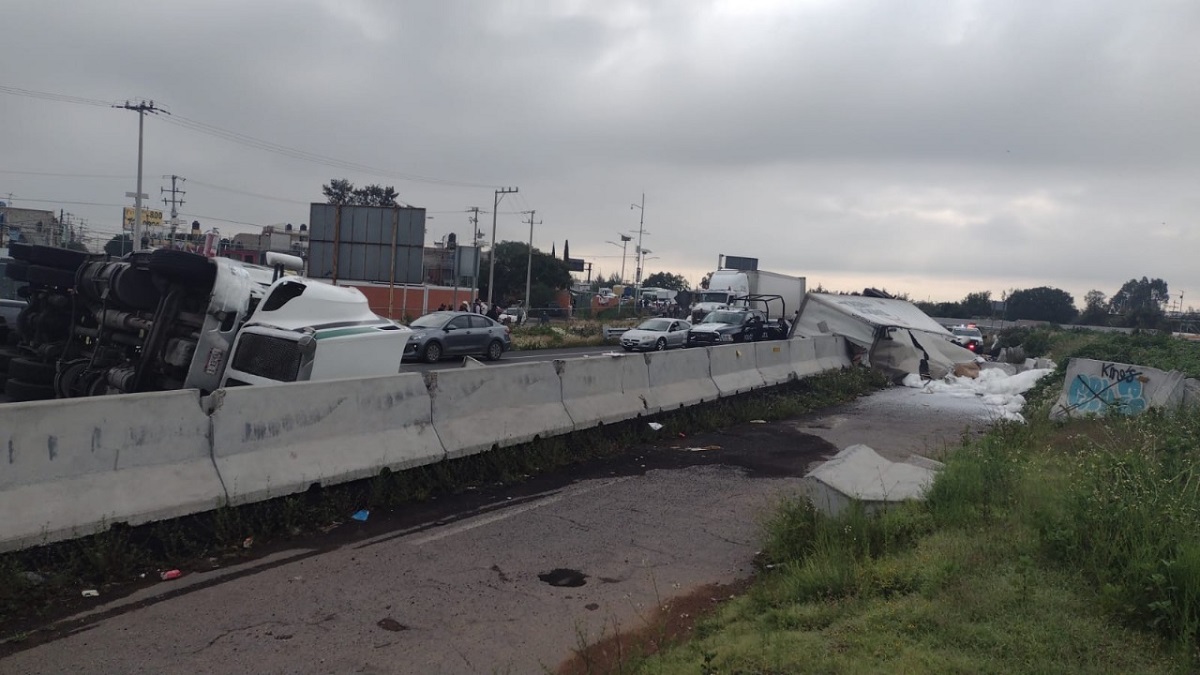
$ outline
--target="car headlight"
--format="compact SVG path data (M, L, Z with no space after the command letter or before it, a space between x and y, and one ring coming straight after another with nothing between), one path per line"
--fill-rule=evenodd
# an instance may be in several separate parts
M721 334L718 339L722 342L734 342L734 336L730 334Z
M426 335L425 333L415 333L410 336L410 341L414 341L424 339Z

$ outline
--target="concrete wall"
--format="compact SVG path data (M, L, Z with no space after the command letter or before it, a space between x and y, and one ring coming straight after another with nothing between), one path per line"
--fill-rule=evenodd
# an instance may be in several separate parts
M202 401L194 390L0 405L0 552L95 533L118 521L132 525L304 491L312 484L330 485L375 475L385 467L396 470L476 453L711 400L719 396L849 365L842 338L819 338L709 348L458 369L349 380L221 390Z

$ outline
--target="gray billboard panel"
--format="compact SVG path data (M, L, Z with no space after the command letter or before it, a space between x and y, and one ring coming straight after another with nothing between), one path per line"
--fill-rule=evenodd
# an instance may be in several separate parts
M418 284L423 282L422 256L425 231L425 212L424 208L347 206L313 203L310 208L309 241L309 277L328 280L334 277L334 250L336 241L337 257L336 279L343 280L407 283Z

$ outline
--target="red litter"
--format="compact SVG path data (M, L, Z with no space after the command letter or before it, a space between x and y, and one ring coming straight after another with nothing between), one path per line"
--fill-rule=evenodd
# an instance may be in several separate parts
M182 572L176 568L171 570L165 571L160 574L161 579L164 581L172 580L180 578L182 576Z

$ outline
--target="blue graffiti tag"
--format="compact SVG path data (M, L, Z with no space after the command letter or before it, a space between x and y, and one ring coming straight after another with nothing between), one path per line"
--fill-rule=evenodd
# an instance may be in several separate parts
M1148 406L1144 396L1142 373L1134 367L1119 368L1117 364L1107 363L1102 365L1100 376L1080 374L1070 384L1067 394L1067 403L1070 408L1084 414L1103 414L1112 410L1128 415L1143 413Z

